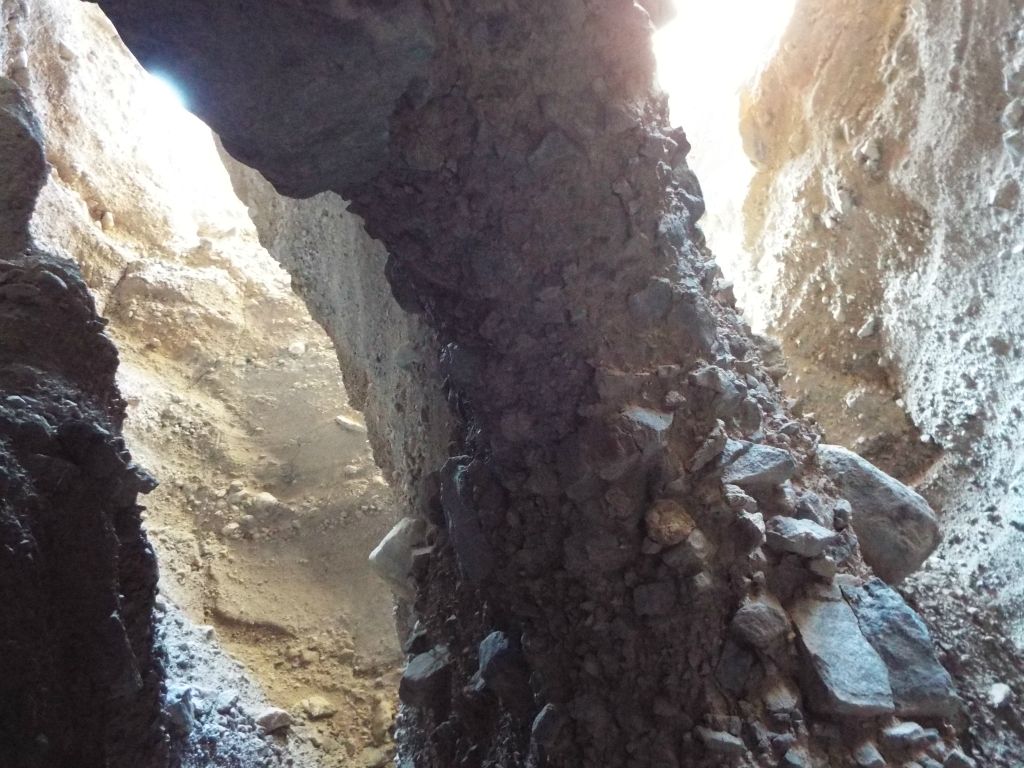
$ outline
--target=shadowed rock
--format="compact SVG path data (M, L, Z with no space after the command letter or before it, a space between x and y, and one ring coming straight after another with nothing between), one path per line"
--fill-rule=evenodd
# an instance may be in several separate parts
M934 512L921 496L856 454L840 446L819 445L817 451L819 465L836 485L840 493L852 506L852 525L858 537L864 558L878 576L890 583L897 583L918 569L940 541L939 527Z

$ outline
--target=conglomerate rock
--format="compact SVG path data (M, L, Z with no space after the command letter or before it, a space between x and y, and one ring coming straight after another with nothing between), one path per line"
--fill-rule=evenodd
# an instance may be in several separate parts
M388 155L371 173L345 174L346 160L323 151L359 154L362 145L296 135L289 149L299 161L293 182L272 157L260 164L262 133L214 96L231 74L236 88L276 72L238 70L232 57L251 42L242 29L264 29L290 2L244 7L246 24L220 24L216 41L201 27L208 12L221 20L238 8L197 2L147 15L148 4L107 0L112 15L147 63L196 54L205 68L186 72L210 123L233 137L226 145L267 173L280 188L309 190L308 163L322 160L321 185L347 197L389 252L384 270L399 307L420 315L436 335L436 361L456 428L444 462L403 478L429 527L427 556L417 569L418 648L403 683L406 705L396 734L402 765L700 766L717 764L843 766L894 707L887 666L861 633L856 617L833 582L837 569L851 587L870 576L848 527L810 551L763 548L765 522L782 515L842 526L850 510L814 462L817 434L789 417L748 333L718 291L720 274L694 225L703 210L682 131L668 129L663 99L654 91L649 16L628 0L508 5L498 0L428 3L435 54L390 113ZM476 681L494 632L522 655L533 701L521 710ZM758 647L732 638L731 621L739 607L758 601L786 608L803 634L801 647L790 633ZM874 704L830 707L858 670L841 642L873 654ZM289 122L308 111L318 87L289 89L287 72L261 120ZM668 501L692 518L692 531L672 533L670 547L645 534L660 525ZM844 639L817 630L832 619L815 614L823 593L843 618ZM948 732L919 749L940 761L950 749ZM795 683L827 706L805 711ZM830 659L827 675L799 654ZM306 259L330 261L328 251Z
M157 575L155 556L142 531L136 496L153 489L155 480L133 463L119 434L124 408L113 379L119 358L75 265L38 251L27 237L28 218L47 173L38 129L14 83L0 77L0 229L0 605L0 764L14 768L132 767L164 765L167 759L159 706L162 669L153 649L153 605Z

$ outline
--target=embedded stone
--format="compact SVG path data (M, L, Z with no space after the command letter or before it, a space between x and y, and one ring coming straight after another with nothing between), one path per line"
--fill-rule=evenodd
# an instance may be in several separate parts
M763 649L768 648L788 633L790 626L789 620L784 610L777 600L767 595L763 595L746 601L738 610L731 621L730 628L734 635L751 646Z
M882 659L861 633L856 616L844 599L803 598L790 609L790 616L797 628L801 648L810 663L809 702L822 713L858 717L870 717L893 712L895 707L887 669Z
M886 764L884 757L873 742L867 741L856 748L853 753L854 760L858 768L885 768Z
M775 516L766 523L766 542L769 547L777 551L786 552L809 558L820 557L830 545L837 543L838 535L812 521L781 516Z
M925 729L916 722L909 721L891 725L883 729L880 734L880 740L883 748L887 750L912 750L926 745L928 740Z
M918 568L939 543L940 535L937 519L927 502L913 490L886 474L858 455L840 446L818 445L817 452L819 464L852 507L851 524L858 537L863 557L879 577L890 583L897 583Z
M699 737L708 751L718 754L737 756L745 754L747 750L745 744L739 737L725 731L718 731L699 726L695 729Z
M780 485L790 478L796 470L796 462L788 451L770 446L759 444L751 444L749 448L741 454L725 468L722 477L722 483L739 486L745 490L764 488Z
M437 646L431 650L416 656L407 664L399 684L399 698L405 704L418 708L435 708L447 698L450 675L451 659L446 647Z
M673 546L682 542L697 528L695 522L679 502L669 499L660 499L647 512L645 518L648 536L654 541L664 546Z
M639 322L644 325L649 325L665 317L671 307L673 295L672 283L666 278L653 277L649 282L647 286L630 297L628 302L631 315Z
M521 651L504 632L496 631L489 634L479 645L479 676L485 685L506 703L518 706L528 704L530 696L529 674L525 658Z

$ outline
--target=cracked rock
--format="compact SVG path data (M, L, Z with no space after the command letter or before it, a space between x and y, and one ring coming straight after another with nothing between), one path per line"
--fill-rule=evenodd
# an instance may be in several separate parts
M813 707L826 714L867 717L894 712L894 702L887 669L883 661L861 633L856 616L848 604L837 595L835 599L805 598L791 608L790 615L798 631L801 647L810 665L807 695Z
M952 679L936 658L929 633L921 618L907 605L897 592L878 579L874 579L861 587L843 584L842 591L856 616L862 633L887 666L897 715L906 716L943 717L953 716L958 706L958 701Z

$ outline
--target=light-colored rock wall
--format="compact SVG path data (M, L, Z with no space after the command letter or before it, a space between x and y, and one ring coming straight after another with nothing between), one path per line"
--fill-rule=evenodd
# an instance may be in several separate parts
M746 275L746 298L783 340L795 374L787 385L822 422L831 436L923 481L920 488L944 509L948 544L939 552L965 580L982 581L1001 604L1013 606L1021 602L1017 552L1024 540L1014 524L1024 520L1023 454L1024 353L1024 209L1020 195L1024 64L1024 17L1018 3L902 0L867 4L806 0L800 3L778 54L751 91L743 114L746 149L759 169L746 204L748 246L756 255ZM924 450L922 440L941 449L942 458L923 474L939 452ZM903 409L922 434L920 439L899 411Z

